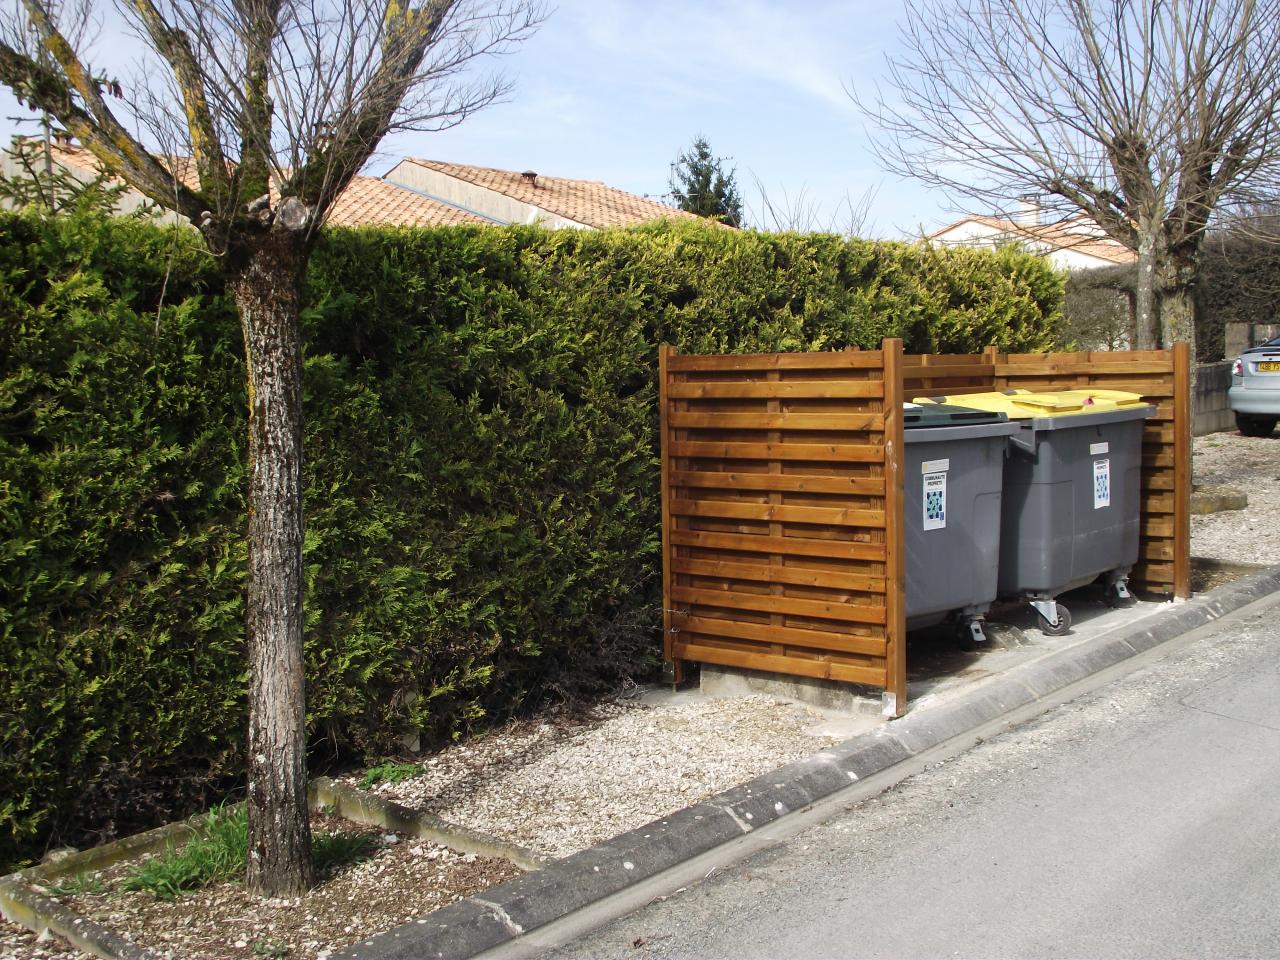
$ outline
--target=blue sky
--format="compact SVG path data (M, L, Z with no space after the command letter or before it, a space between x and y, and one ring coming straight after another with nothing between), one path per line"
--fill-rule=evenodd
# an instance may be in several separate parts
M895 48L900 5L866 0L560 0L538 33L495 65L516 84L510 101L491 106L451 131L402 135L384 142L382 156L369 169L379 174L404 155L595 180L652 197L666 192L671 161L701 133L717 155L731 158L750 215L763 215L757 180L777 207L810 209L813 227L844 227L843 202L875 191L865 233L882 236L909 235L955 218L947 198L882 172L871 150L864 122L844 90L870 91L884 72L884 53ZM21 112L5 90L0 98L0 135L5 143L16 127L7 117Z

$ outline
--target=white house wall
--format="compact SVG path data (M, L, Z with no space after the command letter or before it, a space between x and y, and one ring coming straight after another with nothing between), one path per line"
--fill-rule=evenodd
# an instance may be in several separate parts
M409 161L402 161L384 176L384 180L504 224L537 224L553 228L565 227L586 228L582 224L518 200L490 188L475 184Z

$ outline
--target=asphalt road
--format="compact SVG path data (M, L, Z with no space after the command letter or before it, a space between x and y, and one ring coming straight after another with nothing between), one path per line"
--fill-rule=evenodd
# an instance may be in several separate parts
M939 764L805 831L546 955L557 960L612 958L1012 957L1280 957L1280 608L1279 604L1224 623L1192 646Z

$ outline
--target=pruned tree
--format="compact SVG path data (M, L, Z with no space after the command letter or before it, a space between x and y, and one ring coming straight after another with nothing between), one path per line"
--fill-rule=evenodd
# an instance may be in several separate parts
M304 271L318 231L333 203L390 132L450 127L508 92L506 81L488 76L471 79L468 67L528 36L544 16L539 0L118 0L138 39L139 76L124 83L93 70L90 47L74 43L61 12L44 0L17 0L0 15L0 79L28 106L49 113L94 156L103 170L195 224L215 257L239 312L246 356L249 405L249 561L246 624L249 663L248 792L250 830L247 881L250 890L270 896L296 895L313 883L307 798L303 652L302 353L299 319Z
M736 170L723 168L728 158L714 156L705 137L697 136L689 149L681 152L671 166L669 184L672 198L679 209L736 227L741 226L743 221L742 201L736 183Z
M1019 197L1036 194L1065 214L1084 212L1108 235L1137 253L1136 311L1139 347L1192 339L1195 288L1202 242L1214 211L1276 171L1280 148L1280 0L911 0L902 31L906 53L889 58L888 94L859 104L882 129L876 148L889 170L1000 209L1013 210Z

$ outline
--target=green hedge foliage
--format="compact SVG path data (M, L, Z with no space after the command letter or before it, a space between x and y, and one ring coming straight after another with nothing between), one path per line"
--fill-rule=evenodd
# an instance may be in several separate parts
M660 595L655 363L660 341L690 352L831 349L902 335L912 350L1044 349L1053 345L1062 281L1036 258L1016 253L937 252L900 244L661 225L607 233L478 228L331 231L313 258L306 322L306 534L308 706L318 757L389 754L406 734L440 741L550 698L590 695L655 666ZM5 213L0 229L0 864L37 854L50 843L85 842L187 812L239 776L244 708L244 387L239 329L210 260L189 232L79 214L48 220Z

